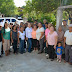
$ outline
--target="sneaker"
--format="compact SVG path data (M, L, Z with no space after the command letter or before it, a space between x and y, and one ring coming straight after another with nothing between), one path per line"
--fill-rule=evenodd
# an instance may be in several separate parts
M54 61L54 59L51 59L51 61Z
M49 57L49 55L47 53L46 56L47 60Z
M61 63L61 60L59 60L59 63Z
M56 60L59 61L59 59Z
M35 52L35 50L31 51L34 52Z

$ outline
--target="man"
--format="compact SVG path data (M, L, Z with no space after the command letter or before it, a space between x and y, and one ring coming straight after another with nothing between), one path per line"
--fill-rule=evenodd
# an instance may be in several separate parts
M62 29L65 33L68 29L68 26L66 20L63 20L63 24Z
M72 64L72 24L69 25L69 30L66 31L64 35L64 41L65 53L65 62L69 62L69 64Z
M43 21L44 25L43 23L44 31L46 29L45 24L47 21L45 18Z

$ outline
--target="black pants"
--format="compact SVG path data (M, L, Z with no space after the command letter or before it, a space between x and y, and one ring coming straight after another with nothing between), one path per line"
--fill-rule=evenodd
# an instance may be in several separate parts
M17 53L17 40L13 40L13 45L14 53Z
M32 39L32 46L33 50L35 46L36 49L37 45L37 39Z
M49 50L48 48L49 52L49 57L50 59L54 59L55 53L54 45L48 45Z

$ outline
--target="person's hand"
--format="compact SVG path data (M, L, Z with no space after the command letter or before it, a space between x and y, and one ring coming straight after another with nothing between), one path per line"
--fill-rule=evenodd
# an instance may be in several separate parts
M19 39L18 42L19 43L20 43Z
M43 41L46 42L46 40Z
M4 43L4 39L3 38L2 43Z
M28 40L27 36L26 39L27 40Z
M64 47L65 49L65 45L64 43Z
M12 42L13 44L13 39Z
M54 49L56 49L56 46L54 44Z
M40 39L39 40L40 42Z
M48 43L46 43L46 47L48 48Z

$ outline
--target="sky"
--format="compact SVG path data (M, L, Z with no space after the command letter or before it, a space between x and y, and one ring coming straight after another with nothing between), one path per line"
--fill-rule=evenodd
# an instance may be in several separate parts
M26 5L25 1L27 0L14 0L14 2L17 7L21 7Z

